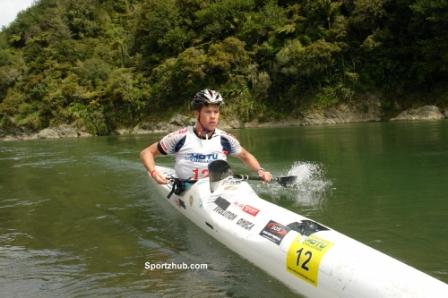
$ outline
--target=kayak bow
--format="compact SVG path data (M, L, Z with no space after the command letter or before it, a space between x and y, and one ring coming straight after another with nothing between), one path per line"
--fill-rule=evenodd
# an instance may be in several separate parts
M268 273L293 290L305 296L322 298L331 297L375 298L388 297L448 297L448 285L418 270L317 222L259 198L249 184L241 179L229 175L211 189L208 178L198 180L191 188L181 195L173 195L167 201L176 209L203 230L233 251ZM153 184L165 198L170 191L172 186ZM175 173L171 168L157 167L158 171L172 177Z

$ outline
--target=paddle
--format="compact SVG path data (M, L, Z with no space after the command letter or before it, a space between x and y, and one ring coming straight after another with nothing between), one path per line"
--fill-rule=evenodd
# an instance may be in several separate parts
M279 177L273 177L271 181L274 181L278 183L282 186L284 187L288 187L294 184L297 179L297 176L281 176ZM263 180L259 177L257 176L251 176L239 174L238 175L234 175L234 177L239 179L246 180L252 180L259 181Z
M296 181L297 180L297 176L282 176L278 177L273 177L271 181L278 182L281 186L285 187L289 187L293 185ZM234 178L239 179L246 181L249 180L258 181L262 181L261 177L256 176L252 176L241 174L240 174L233 175ZM187 180L176 178L172 176L166 178L171 181L174 182L187 182L193 184L197 181L195 180L185 179Z
M229 176L233 176L235 178L243 180L254 180L258 181L263 180L257 176L251 176L239 174L233 175L231 168L227 161L223 160L215 160L208 164L209 176L211 182L216 182L221 180ZM282 177L275 177L271 180L278 183L284 187L292 186L298 177L294 176L284 176Z

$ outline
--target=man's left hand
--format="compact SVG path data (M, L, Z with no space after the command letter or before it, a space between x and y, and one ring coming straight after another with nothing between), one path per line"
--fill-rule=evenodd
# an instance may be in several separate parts
M263 170L265 169L260 169L259 171L258 169L258 173L257 171L259 177L265 182L270 182L272 179L272 174L268 171Z

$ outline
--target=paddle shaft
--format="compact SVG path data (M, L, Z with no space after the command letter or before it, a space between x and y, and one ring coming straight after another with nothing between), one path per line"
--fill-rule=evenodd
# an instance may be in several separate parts
M297 177L298 176L281 176L279 177L273 177L271 181L272 181L276 182L285 187L287 187L291 185L296 181ZM232 176L235 178L240 179L245 181L250 180L256 181L260 181L264 180L261 177L257 176L252 176L241 174L237 174ZM191 183L195 183L197 181L188 179L185 180L173 177L169 177L168 179L174 182L175 181L179 181Z
M273 177L272 180L278 183L283 186L287 186L291 184L295 181L297 177L295 176L284 176L280 177ZM261 177L257 176L253 176L238 174L239 175L234 175L234 177L240 179L244 180L248 180L261 181L262 179Z

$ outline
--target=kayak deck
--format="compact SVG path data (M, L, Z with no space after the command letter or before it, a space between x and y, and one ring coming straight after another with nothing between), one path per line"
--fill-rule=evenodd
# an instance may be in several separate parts
M212 193L208 178L199 180L188 190L180 195L174 195L167 201L174 207L207 233L226 246L297 292L308 297L373 297L439 297L444 292L448 298L448 285L432 277L317 222L260 198L246 181L229 177L221 181L219 185ZM155 185L165 198L171 190L171 185ZM168 176L174 176L174 170L158 166L158 170Z

